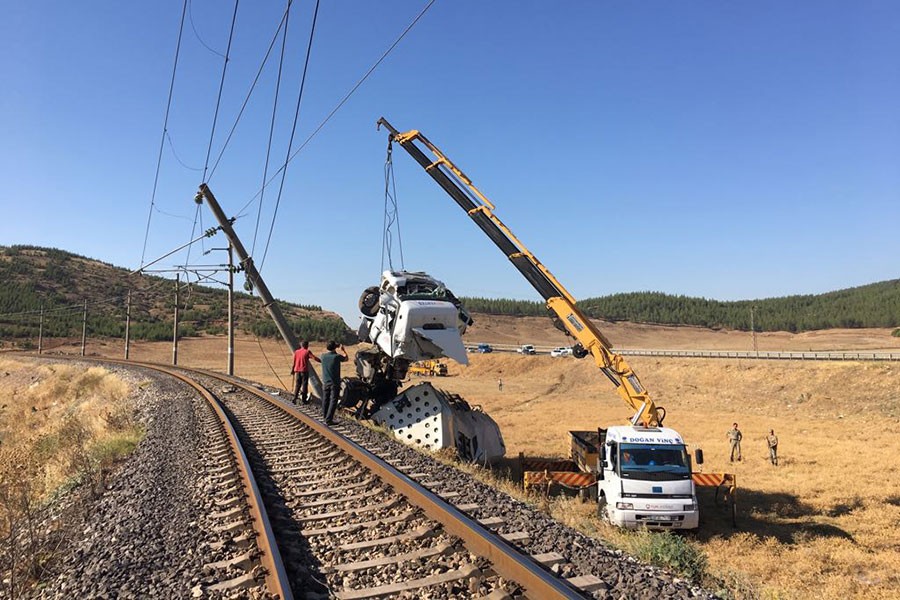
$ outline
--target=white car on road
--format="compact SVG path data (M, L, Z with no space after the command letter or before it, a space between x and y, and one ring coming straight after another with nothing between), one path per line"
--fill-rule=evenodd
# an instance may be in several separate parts
M572 356L573 352L571 347L557 347L550 352L550 357L557 357Z

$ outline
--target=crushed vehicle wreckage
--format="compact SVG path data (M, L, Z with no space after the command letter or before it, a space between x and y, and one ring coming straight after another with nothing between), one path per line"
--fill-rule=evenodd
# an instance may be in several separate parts
M384 271L380 285L366 288L358 301L362 319L358 333L361 344L355 356L356 378L344 378L342 382L341 402L344 407L355 408L357 417L369 418L391 430L397 439L432 450L454 447L462 458L479 462L490 462L503 456L505 450L498 426L488 415L457 397L437 389L427 382L400 393L400 386L413 362L448 357L466 366L468 358L461 336L474 321L461 303L442 282L423 272Z

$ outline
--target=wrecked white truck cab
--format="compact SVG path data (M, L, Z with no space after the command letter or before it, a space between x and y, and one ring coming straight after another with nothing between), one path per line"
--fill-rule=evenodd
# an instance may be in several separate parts
M459 301L443 283L423 272L384 271L379 287L370 287L364 291L359 304L363 317L359 332L359 340L373 343L390 358L407 364L420 360L448 357L462 364L469 364L461 337L472 320Z
M342 385L342 406L356 408L356 416L368 418L391 431L394 436L405 443L432 451L453 448L461 460L488 463L503 457L505 448L499 428L493 420L477 406L472 406L458 396L438 389L427 382L400 391L411 362L448 357L462 364L468 364L468 358L461 336L473 321L460 302L442 282L423 272L384 271L380 285L365 289L358 303L363 319L358 334L362 343L356 353L357 378L344 378Z

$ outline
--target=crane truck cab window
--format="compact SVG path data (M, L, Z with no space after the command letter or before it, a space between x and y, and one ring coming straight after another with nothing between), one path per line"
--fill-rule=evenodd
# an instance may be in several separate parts
M685 446L673 444L634 444L622 443L620 447L620 454L621 476L625 478L645 480L667 480L684 479L690 477L690 462Z

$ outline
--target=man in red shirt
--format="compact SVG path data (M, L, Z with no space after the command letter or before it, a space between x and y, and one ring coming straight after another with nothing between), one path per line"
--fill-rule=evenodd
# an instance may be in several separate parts
M293 357L293 364L291 373L294 377L293 401L295 405L300 394L303 404L309 403L308 385L309 379L309 363L310 359L320 362L322 361L308 349L309 341L303 341L300 348L295 351Z

